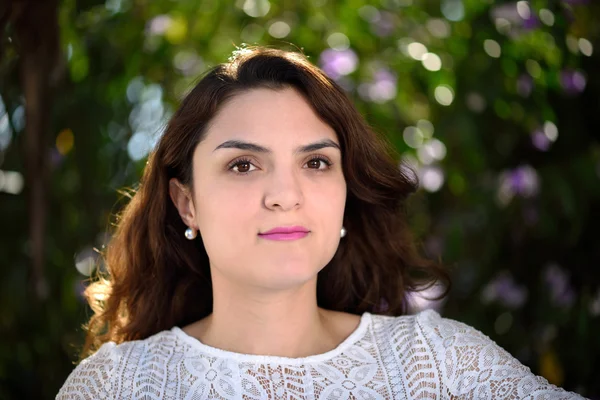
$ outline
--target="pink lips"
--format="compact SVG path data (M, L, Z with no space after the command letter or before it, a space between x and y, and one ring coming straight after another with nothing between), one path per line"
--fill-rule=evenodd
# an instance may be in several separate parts
M263 233L260 233L259 236L264 239L281 241L290 240L294 240L302 238L308 235L310 232L307 228L300 226L293 226L291 227L279 227L275 228Z

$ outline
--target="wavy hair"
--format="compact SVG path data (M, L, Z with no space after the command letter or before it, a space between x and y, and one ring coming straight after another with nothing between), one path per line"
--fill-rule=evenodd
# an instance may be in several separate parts
M197 144L202 141L212 119L223 104L237 94L256 88L280 89L295 88L308 102L319 117L335 130L341 145L343 170L347 185L344 225L349 233L340 244L332 260L319 272L317 280L317 302L319 307L361 315L364 311L395 316L407 313L407 294L440 283L448 290L451 280L441 265L420 256L409 229L406 216L406 200L417 188L416 182L399 168L389 144L370 128L341 87L310 62L303 54L264 47L246 47L235 51L228 61L209 70L185 98L169 122L166 129L149 158L138 188L117 217L116 228L102 256L108 274L88 286L85 295L94 313L86 326L87 334L81 357L86 357L107 341L121 342L142 339L175 326L183 326L204 318L212 312L212 288L209 260L200 235L192 242L182 235L186 228L169 196L169 179L174 178L191 187L192 181L192 155Z

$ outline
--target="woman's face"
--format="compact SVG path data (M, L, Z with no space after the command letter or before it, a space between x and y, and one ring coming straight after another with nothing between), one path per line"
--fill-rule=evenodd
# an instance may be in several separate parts
M282 289L296 286L316 277L317 273L331 260L339 244L346 197L346 186L341 163L341 153L336 133L331 127L319 119L305 99L294 89L289 88L284 90L256 89L237 95L224 105L212 122L203 141L196 148L193 159L194 211L193 221L199 230L213 269L222 276L239 284L268 289ZM277 237L261 235L277 227L303 227L308 233Z

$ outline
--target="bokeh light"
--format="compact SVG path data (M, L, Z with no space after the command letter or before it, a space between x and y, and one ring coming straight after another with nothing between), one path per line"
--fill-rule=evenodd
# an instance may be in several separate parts
M491 57L495 58L499 58L501 55L501 48L498 42L494 40L488 39L484 41L484 49L487 54Z
M266 0L245 0L243 2L242 9L248 16L256 18L263 17L268 14L271 7L270 1Z
M427 70L432 71L438 71L440 70L442 66L442 62L439 56L434 53L429 52L424 54L421 60L423 65Z
M584 38L580 38L578 41L578 47L582 54L589 57L592 56L593 52L593 46L591 42L588 39Z
M327 74L333 79L338 79L355 71L358 66L358 58L355 52L349 48L345 50L337 50L329 48L323 51L320 56L319 62L322 69Z
M3 192L11 194L16 195L20 194L23 189L24 185L24 177L20 172L16 171L12 171L0 170L0 192Z
M112 222L121 188L134 188L171 115L205 72L248 46L258 45L302 51L344 90L370 125L393 147L396 167L420 189L409 199L410 225L426 255L450 266L455 284L446 303L426 300L440 288L419 296L409 293L412 310L439 309L452 318L468 318L537 373L544 372L572 388L582 388L586 397L598 398L600 384L589 376L597 351L587 342L600 322L600 290L594 266L593 223L597 218L600 181L600 151L594 101L598 96L597 56L599 4L590 0L559 0L555 3L529 1L449 0L427 3L405 0L338 2L319 0L299 3L262 0L238 0L226 6L218 2L163 1L141 2L110 0L98 3L60 2L57 22L60 51L50 77L42 71L52 89L48 101L38 109L48 111L43 133L32 134L30 105L38 103L23 89L22 46L10 15L3 43L3 87L0 99L0 196L6 226L3 253L7 267L2 277L4 297L15 303L0 310L6 324L16 324L27 333L15 353L23 385L18 397L35 398L52 397L28 393L30 381L50 382L43 388L57 388L57 379L73 368L65 349L82 323L85 284L103 264L93 249L109 241L96 239ZM43 279L26 292L29 263L44 258ZM47 189L36 206L48 217L44 221L37 215L30 198L41 182ZM31 223L45 223L43 252L35 242ZM36 293L47 293L42 313L27 302ZM43 152L30 151L32 136L44 141ZM31 320L40 326L54 329L34 329Z
M283 21L276 21L269 26L268 31L271 36L275 38L279 39L287 37L290 33L291 32L291 28L288 23L287 23Z
M447 85L440 85L435 88L434 94L436 101L440 104L444 106L448 106L453 103L454 97L454 93L451 87Z
M404 129L403 134L404 142L410 147L414 148L418 148L422 145L423 141L423 134L419 128L413 126L409 126Z

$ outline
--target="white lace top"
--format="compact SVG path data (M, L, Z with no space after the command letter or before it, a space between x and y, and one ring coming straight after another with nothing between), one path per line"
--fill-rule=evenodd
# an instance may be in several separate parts
M413 316L390 317L364 313L358 328L336 348L325 353L302 358L249 355L226 351L205 345L176 327L156 334L144 340L126 342L121 344L105 343L97 352L80 363L70 375L58 394L58 399L335 399L582 399L580 395L565 391L532 374L530 370L480 332L462 323L440 317L435 311L428 310Z

